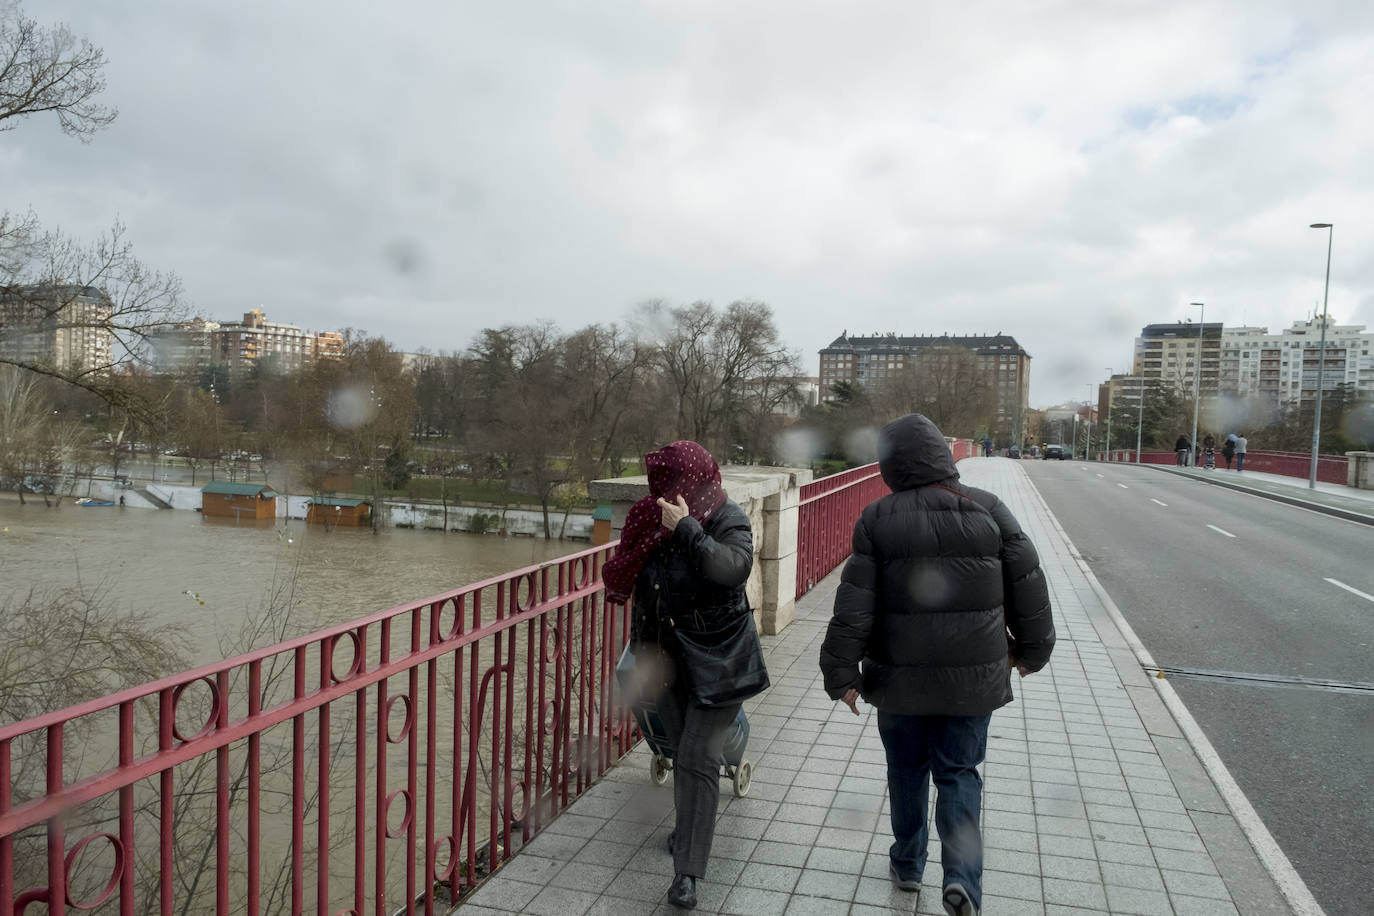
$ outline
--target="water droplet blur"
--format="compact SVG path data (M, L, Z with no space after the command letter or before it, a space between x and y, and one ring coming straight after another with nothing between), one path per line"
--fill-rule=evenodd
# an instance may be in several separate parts
M358 387L345 387L334 391L329 395L326 407L326 412L329 422L337 428L346 429L355 429L370 421L376 415L376 407L368 390Z
M778 438L777 451L785 466L808 468L819 457L821 449L821 440L818 431L803 429L790 429L783 432Z
M420 273L424 268L425 264L424 253L418 241L411 238L397 238L388 243L384 249L383 254L388 264L396 271L403 274Z
M924 566L915 571L912 578L912 592L925 607L939 607L948 603L952 597L952 586L948 579L939 569L932 566Z
M1374 404L1366 403L1347 412L1342 428L1345 435L1352 445L1357 446L1357 450L1365 450L1374 448Z
M878 431L870 426L852 431L845 437L844 448L847 459L851 462L857 464L867 464L877 460Z

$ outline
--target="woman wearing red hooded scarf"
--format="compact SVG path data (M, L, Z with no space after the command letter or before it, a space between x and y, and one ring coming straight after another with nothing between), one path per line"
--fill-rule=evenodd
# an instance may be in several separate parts
M724 494L718 465L706 449L692 441L677 441L644 456L651 494L635 503L628 514L618 549L602 570L608 601L625 604L633 595L631 640L659 646L665 662L658 711L674 753L675 830L668 840L676 872L668 894L669 903L689 909L697 905L696 881L704 876L714 832L719 796L720 766L729 728L738 714L743 696L724 702L700 702L700 685L693 683L692 661L686 659L677 632L721 631L749 614L749 631L752 636L752 616L744 592L753 561L753 535L745 512Z

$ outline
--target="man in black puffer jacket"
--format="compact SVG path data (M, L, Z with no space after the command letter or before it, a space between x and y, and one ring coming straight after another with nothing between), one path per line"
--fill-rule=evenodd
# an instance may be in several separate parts
M1047 664L1055 639L1047 588L1035 549L1007 508L991 493L961 485L948 445L934 424L918 413L890 422L879 435L879 463L883 478L893 492L866 507L853 530L853 552L844 569L819 661L828 694L856 711L859 695L878 709L878 726L886 750L894 843L890 848L891 876L900 889L917 891L926 859L928 778L937 786L936 825L942 842L943 906L951 916L976 915L981 903L982 846L979 825L982 782L976 767L983 762L991 713L1012 700L1010 670L1014 666L1023 677Z

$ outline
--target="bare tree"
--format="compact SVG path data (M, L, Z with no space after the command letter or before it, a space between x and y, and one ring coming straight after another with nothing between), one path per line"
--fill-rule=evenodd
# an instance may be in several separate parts
M85 141L114 121L118 112L95 101L105 88L104 51L86 39L75 36L66 25L44 26L25 16L16 0L0 0L0 131L13 130L22 118L49 113L56 115L64 133Z
M969 436L980 423L992 428L996 420L996 384L980 364L976 352L955 344L935 344L912 355L903 370L874 386L873 401L877 417L887 419L914 411L925 415L949 436Z
M762 302L736 301L719 313L711 303L700 301L682 308L670 308L661 303L649 303L640 311L639 322L649 341L656 341L657 367L662 374L677 417L677 436L694 439L720 455L730 455L737 443L727 441L759 391L767 391L766 399L778 398L780 387L785 397L786 379L800 374L800 358L783 347L769 306Z
M587 483L603 475L610 464L618 459L625 445L624 424L634 405L633 394L647 372L648 350L639 342L626 335L616 326L590 325L563 340L563 363L566 373L570 418L570 466L581 481Z
M0 365L0 485L15 491L24 503L25 482L36 447L39 430L45 412L37 379L12 367Z
M556 486L567 478L567 471L558 467L559 459L567 456L574 423L571 388L562 355L563 337L552 324L485 330L472 348L482 398L477 437L485 452L498 457L510 482L527 490L539 500L543 513L545 538L552 538L550 511Z
M138 407L125 389L111 381L111 369L137 359L148 332L182 316L180 280L173 274L153 270L135 258L123 225L117 221L108 233L89 246L56 232L44 232L35 213L0 214L0 363L51 376L94 392L112 404L127 408ZM117 112L95 101L105 87L103 51L86 39L75 37L65 25L43 26L23 14L17 2L0 0L0 131L13 130L24 118L53 113L64 132L85 141L114 120ZM74 358L59 341L73 337L86 339Z

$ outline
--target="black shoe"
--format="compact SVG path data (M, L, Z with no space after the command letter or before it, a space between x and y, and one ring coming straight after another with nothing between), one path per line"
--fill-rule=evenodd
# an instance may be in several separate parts
M685 909L694 909L697 905L697 897L694 877L684 874L676 874L668 892L668 900L672 905Z
M895 864L890 864L890 876L895 886L902 891L911 892L918 892L920 888L920 882L919 878L903 878L899 872Z

